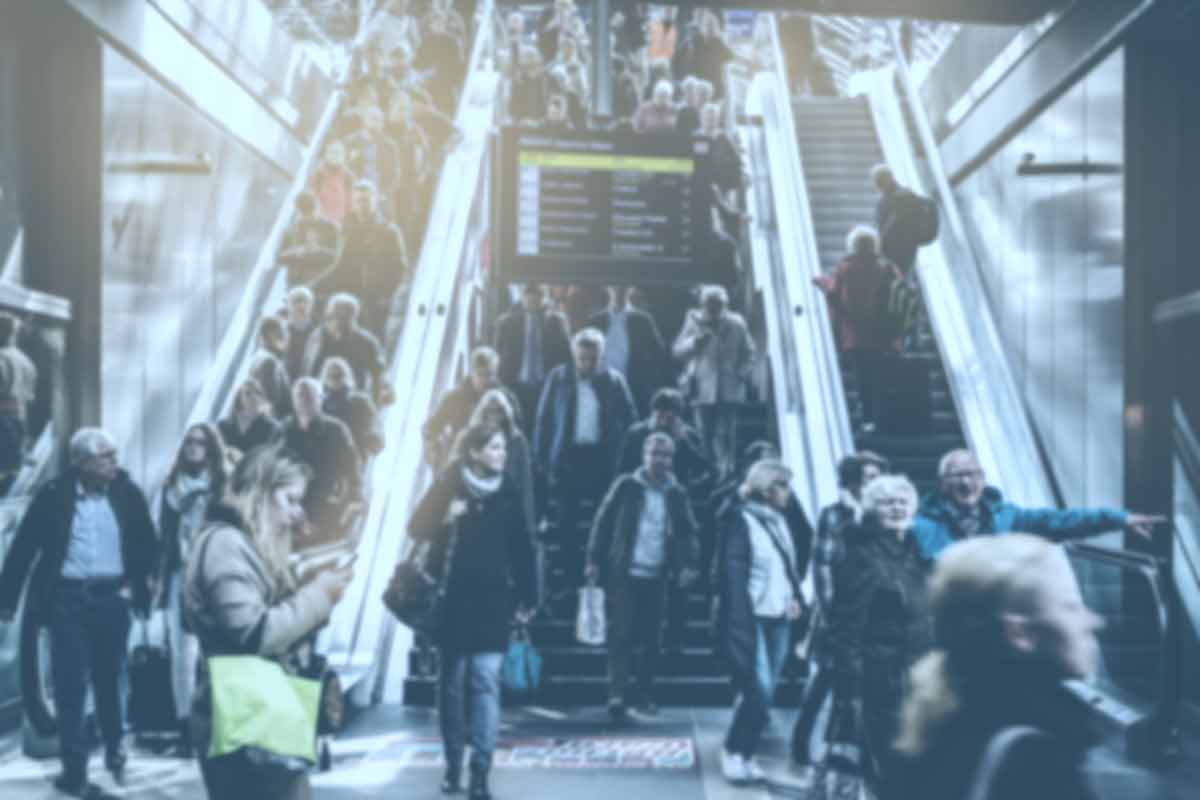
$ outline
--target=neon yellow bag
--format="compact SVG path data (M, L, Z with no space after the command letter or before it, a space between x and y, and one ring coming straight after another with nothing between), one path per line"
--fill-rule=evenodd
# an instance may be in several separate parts
M212 758L247 749L253 757L300 769L316 762L316 741L321 689L321 682L290 676L278 663L255 656L215 656L208 659L212 701L212 730L208 756Z

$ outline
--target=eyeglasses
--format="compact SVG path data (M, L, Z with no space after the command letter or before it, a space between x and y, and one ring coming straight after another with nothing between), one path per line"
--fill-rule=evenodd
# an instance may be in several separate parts
M982 478L983 474L982 470L964 470L966 471L948 472L941 477L948 480L977 480Z
M185 444L190 445L196 445L200 446L207 447L207 439L190 437L185 440Z
M109 451L104 451L93 454L92 459L96 461L109 462L115 462L117 459L117 454L116 450L107 450Z

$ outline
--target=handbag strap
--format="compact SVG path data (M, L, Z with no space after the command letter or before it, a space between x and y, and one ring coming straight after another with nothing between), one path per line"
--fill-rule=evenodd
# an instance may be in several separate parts
M993 793L993 784L1005 759L1017 743L1039 733L1038 729L1028 726L1011 726L1002 729L992 736L985 750L966 800L991 800Z
M795 565L778 539L771 525L759 517L751 510L746 512L754 517L755 521L763 528L777 553L783 561L789 582L798 601L803 601L803 596L800 585L797 580Z

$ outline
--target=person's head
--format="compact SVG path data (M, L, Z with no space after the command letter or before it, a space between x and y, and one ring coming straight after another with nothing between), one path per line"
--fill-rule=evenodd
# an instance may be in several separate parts
M561 94L555 94L550 96L547 102L547 121L558 125L567 121L567 102L565 96Z
M401 43L392 49L390 56L392 63L394 69L406 70L412 66L414 57L412 48L406 43Z
M738 491L739 496L746 501L758 501L783 511L788 505L791 491L790 484L793 474L790 468L774 458L757 461L751 465Z
M238 464L230 481L230 500L246 526L254 547L277 581L285 585L290 582L289 565L293 534L302 528L305 518L303 499L312 474L309 467L279 445L253 449Z
M628 287L622 286L608 286L606 291L610 308L618 310L624 309L629 292Z
M380 107L376 106L372 106L365 111L364 118L364 123L367 130L373 133L377 133L383 130L385 120L384 113Z
M1089 678L1097 668L1099 649L1096 635L1104 621L1085 606L1075 575L1062 548L1042 538L1026 534L1008 533L1001 535L971 538L954 544L940 554L929 586L936 647L912 669L912 687L904 708L898 749L907 754L920 755L947 729L946 722L970 711L974 703L992 696L1011 697L1014 692L1028 693L1036 682L1056 683L1064 679Z
M374 185L370 180L361 179L355 183L352 192L352 207L355 213L364 216L374 215L376 210L376 190Z
M234 406L235 412L242 413L252 416L270 413L270 404L260 383L252 378L247 378L239 386L235 393Z
M546 301L546 295L544 287L540 284L532 283L528 283L523 286L521 296L521 304L526 311L533 312L540 311L544 309Z
M654 84L653 95L653 102L656 106L665 108L671 104L673 96L674 90L670 81L664 78L659 80Z
M687 75L680 83L679 88L684 101L690 104L694 105L694 101L696 93L696 87L700 80L693 75Z
M309 421L320 413L323 399L323 389L321 384L315 377L307 376L295 381L292 391L293 408L298 419L304 422Z
M781 455L777 446L772 442L762 439L753 441L744 447L738 458L735 473L743 479L753 464L765 460L779 460Z
M720 35L720 23L716 14L708 10L704 10L698 13L698 29L701 34L706 37L715 37Z
M500 428L510 439L516 428L516 413L511 401L502 389L492 388L483 394L472 413L469 424L482 424Z
M258 330L258 337L260 346L277 354L287 350L289 333L285 321L273 314L264 317L259 321Z
M324 161L329 165L335 167L341 167L345 165L346 154L344 143L338 139L334 139L325 145L324 154Z
M709 102L702 106L700 110L700 119L701 129L704 134L710 136L714 135L720 131L722 123L721 112L721 106L717 103Z
M19 327L19 319L14 315L7 312L0 312L0 347L8 347L14 344Z
M605 336L595 329L587 328L576 333L572 340L572 351L575 368L579 377L587 378L594 374L599 364L603 354L605 343Z
M880 250L880 242L879 235L876 229L867 225L857 225L851 229L847 236L846 243L846 250L849 255L863 257L878 257Z
M981 501L986 485L984 473L975 455L970 450L958 449L946 453L940 460L938 471L941 491L954 503L962 509L969 510L976 508Z
M847 491L855 498L860 498L864 486L888 471L888 462L881 456L871 451L864 450L845 457L840 460L838 466L839 487Z
M473 350L470 356L470 368L469 379L476 392L482 393L496 384L500 366L500 356L492 347L482 346Z
M184 435L173 466L168 475L167 484L171 484L180 473L195 474L207 472L214 497L222 498L226 476L226 460L223 440L217 428L209 423L197 423L188 428Z
M654 432L647 437L643 444L642 465L647 476L656 483L660 483L666 480L671 473L676 446L671 437L665 433Z
M574 61L578 58L578 44L573 37L564 35L560 39L558 51L558 55L560 60L568 63Z
M104 488L116 478L118 471L117 447L114 438L105 430L95 427L85 427L78 430L72 437L69 444L69 453L70 461L84 483L95 488Z
M456 449L464 464L477 474L488 476L494 476L503 473L507 458L507 436L501 428L488 424L472 424L465 429L458 441Z
M886 194L890 193L896 189L898 185L891 169L886 164L878 164L871 170L871 179L873 184L879 192Z
M333 335L341 336L353 328L356 323L360 309L359 301L354 295L347 293L337 293L331 297L327 304L326 317L326 326Z
M331 393L340 393L344 391L354 391L356 387L354 373L345 358L339 356L326 359L321 369L320 381L326 392Z
M515 39L519 39L524 34L525 28L525 18L520 12L514 11L507 18L507 27L508 35Z
M309 219L315 215L317 206L315 197L313 193L309 191L302 191L296 196L295 203L295 209L299 218L304 219Z
M865 515L872 515L884 529L899 534L906 533L910 529L918 507L918 496L915 488L905 475L880 475L863 487L861 494L861 504Z
M704 286L701 292L700 301L701 308L706 318L711 321L715 321L721 318L728 305L728 295L724 287L716 285Z
M302 286L297 286L288 291L287 298L287 312L289 324L299 327L307 326L311 319L314 302L314 295L308 287Z
M672 388L663 388L656 391L652 397L651 402L652 419L656 428L663 430L670 430L683 412L684 408L684 400L681 392Z

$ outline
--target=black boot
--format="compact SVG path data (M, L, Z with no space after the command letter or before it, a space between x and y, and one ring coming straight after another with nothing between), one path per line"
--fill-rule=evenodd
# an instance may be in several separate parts
M488 787L488 768L472 765L470 772L470 780L468 796L471 800L491 800L492 796Z
M461 761L447 761L446 770L441 786L441 790L443 794L456 794L462 791L461 781L462 766Z
M190 718L181 718L178 723L179 738L177 744L174 755L179 758L184 759L191 759L194 754Z

